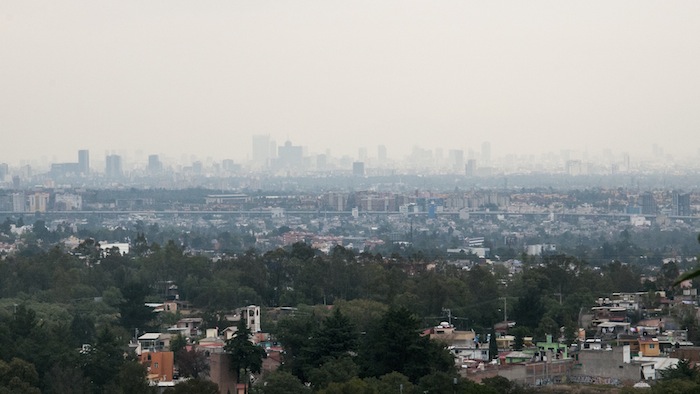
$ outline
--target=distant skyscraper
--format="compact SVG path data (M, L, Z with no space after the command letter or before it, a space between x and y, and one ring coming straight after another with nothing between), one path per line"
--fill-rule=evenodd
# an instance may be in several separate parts
M195 161L192 165L192 169L193 173L197 174L201 174L203 171L203 163L200 161Z
M7 163L0 163L0 182L3 182L8 174L9 174L9 167Z
M688 193L673 192L672 199L673 205L672 203L673 209L673 215L678 216L691 216L690 201L690 194Z
M106 156L106 162L105 173L107 178L113 179L122 177L123 174L122 169L122 158L118 155L113 154Z
M367 149L363 147L358 149L358 157L359 161L366 161L367 157Z
M25 194L23 193L12 193L13 212L25 212L27 209L27 198Z
M360 176L360 177L365 175L365 169L364 162L354 162L353 165L353 175L356 176Z
M317 170L326 170L327 168L328 162L327 158L329 157L325 154L319 154L316 158L316 166Z
M237 172L241 170L241 165L234 162L234 160L230 159L224 159L222 162L222 169L227 172Z
M148 172L152 174L156 174L161 172L162 170L162 164L160 160L159 159L159 155L155 154L153 154L148 156Z
M280 146L278 149L278 154L277 163L279 167L284 168L301 168L303 161L303 148L300 146L295 146L289 141L287 141L284 146Z
M256 167L268 167L275 155L275 143L271 140L269 135L254 135L252 138L252 145L253 153L252 157L253 163Z
M377 148L378 157L378 161L381 163L382 163L386 162L387 158L387 149L385 145L379 145Z
M475 176L476 174L476 160L472 159L469 159L465 167L465 172L466 176L471 177Z
M490 166L491 164L491 147L490 142L483 142L482 145L481 152L482 162L483 162L482 166Z
M450 167L454 170L460 171L464 166L464 150L459 150L453 149L455 150L449 150L448 154L448 158Z
M655 215L657 212L657 207L655 199L653 193L648 192L641 195L641 208L642 214L649 215Z
M90 170L89 157L89 151L87 150L79 150L78 153L78 164L79 170L82 175L88 175Z

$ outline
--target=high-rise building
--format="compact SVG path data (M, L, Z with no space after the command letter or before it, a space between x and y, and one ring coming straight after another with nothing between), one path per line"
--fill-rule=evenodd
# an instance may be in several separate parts
M271 140L269 135L253 135L252 140L252 148L253 152L252 159L254 166L264 168L269 166L271 162L275 157L275 143Z
M9 167L7 163L0 163L0 182L3 182L9 173Z
M13 193L12 196L13 212L23 212L27 211L27 199L26 195L22 192L16 192L18 193Z
M152 174L156 174L161 172L162 170L162 164L160 160L159 159L159 155L155 154L152 154L148 156L148 172Z
M481 152L482 166L490 166L491 164L491 146L490 142L484 142L482 143Z
M28 196L28 212L46 212L48 208L50 195L44 192L37 192Z
M107 178L113 179L122 177L123 173L122 166L122 158L118 155L112 154L106 156L106 162L105 173Z
M690 194L688 193L673 192L672 199L673 215L678 216L691 216L690 201Z
M353 162L353 175L361 177L365 175L365 167L364 162Z
M653 193L648 192L641 195L641 208L642 214L647 215L655 215L657 212L657 207L655 199Z
M289 141L287 141L284 146L280 146L278 149L278 154L277 163L279 167L284 168L300 168L303 163L303 148L300 146L295 146Z
M362 147L358 149L358 157L359 161L366 161L368 156L367 153L367 148L363 147Z
M196 174L202 174L203 172L203 163L200 161L195 161L192 165L192 172Z
M452 149L454 150L449 150L448 155L449 164L452 169L458 171L464 168L464 151L462 150Z
M387 149L385 145L379 145L377 148L378 157L378 161L381 163L382 163L386 162L387 158Z
M465 167L465 172L466 176L471 177L475 176L476 174L476 160L474 159L469 159Z
M230 159L224 159L222 162L222 169L227 172L239 172L241 169L241 165L234 162L234 160Z
M79 170L82 175L88 175L90 170L89 157L89 151L87 150L79 150L78 153L78 164Z

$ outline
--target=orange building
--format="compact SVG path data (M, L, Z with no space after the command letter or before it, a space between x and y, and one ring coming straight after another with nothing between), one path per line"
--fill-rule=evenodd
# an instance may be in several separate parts
M639 338L640 351L641 355L645 357L656 357L660 355L659 342L657 338Z
M166 352L143 352L140 356L140 361L147 369L147 378L151 381L157 382L162 381L173 381L174 363L174 353L170 351Z

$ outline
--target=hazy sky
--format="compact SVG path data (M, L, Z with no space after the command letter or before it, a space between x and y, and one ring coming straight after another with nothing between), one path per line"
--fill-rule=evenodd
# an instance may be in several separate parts
M610 148L614 151L649 151L655 141L669 152L696 153L700 147L700 1L501 1L285 0L160 1L138 0L100 1L61 1L3 0L0 5L0 163L44 156L62 161L77 161L77 149L89 148L94 159L102 158L107 151L139 151L179 157L183 154L241 161L251 157L251 134L269 134L281 144L287 139L308 147L310 152L357 153L357 147L366 146L371 157L376 154L376 144L385 144L391 156L406 152L413 146L480 150L481 142L490 140L494 156L512 152Z

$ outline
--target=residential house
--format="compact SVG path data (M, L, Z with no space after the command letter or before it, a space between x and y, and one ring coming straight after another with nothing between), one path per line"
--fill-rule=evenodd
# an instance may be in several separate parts
M546 337L546 341L542 342L537 342L536 346L538 350L536 356L539 355L541 361L568 359L568 349L566 345L558 342L553 342L553 337L549 333Z
M182 335L186 337L198 336L202 335L201 328L203 322L203 318L190 317L179 319L179 321L176 324L175 329L181 331Z
M259 306L253 305L249 305L249 306L238 308L233 315L226 315L225 318L228 322L237 323L243 316L246 320L246 324L248 329L253 333L262 332L260 318L261 320L260 312L261 310Z
M139 362L147 368L147 377L150 382L157 382L172 381L174 372L174 353L170 351L157 351L153 352L147 351L143 351L139 357Z
M164 351L169 350L172 335L165 333L145 333L137 338L138 342L136 349L136 354L140 355L144 352L160 352Z
M658 339L654 337L639 337L639 352L641 356L646 357L656 357L660 356L660 348Z

